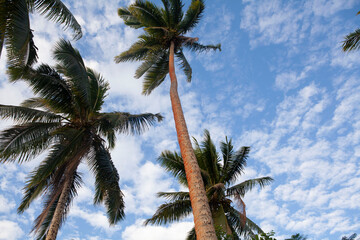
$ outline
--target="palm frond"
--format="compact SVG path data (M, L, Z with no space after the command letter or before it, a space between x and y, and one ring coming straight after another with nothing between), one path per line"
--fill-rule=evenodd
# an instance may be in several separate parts
M88 151L90 147L89 142L90 140L83 129L77 130L79 129L66 128L64 127L56 132L56 136L60 138L59 142L53 145L49 154L48 155L31 175L31 181L29 187L37 184L43 179L47 177L57 168L61 166L68 161L72 160L76 155L85 155Z
M33 35L30 28L29 14L27 6L26 0L19 0L15 1L7 2L7 10L12 13L7 15L6 24L6 40L5 42L7 51L8 59L8 65L12 67L17 66L24 66L34 62L35 62L37 57L36 52L36 48L33 42Z
M0 133L0 162L11 162L16 161L20 163L24 161L28 161L39 155L42 152L51 144L53 137L51 133L60 126L59 122L51 123L30 123L22 125L15 125L10 128L5 130Z
M212 50L217 50L221 51L221 44L213 45L203 45L196 42L190 41L186 41L188 42L184 42L183 46L185 47L191 51L199 52L199 53Z
M185 171L184 164L182 158L178 153L174 152L167 151L163 151L160 156L157 160L163 168L173 176L181 183L187 186L186 174Z
M147 54L147 55L143 62L137 69L134 77L138 79L139 78L143 76L143 74L145 74L158 60L161 57L165 54L167 54L163 51L159 51L152 54Z
M348 51L358 50L360 47L360 28L358 29L357 29L353 32L347 35L344 40L342 45L344 53L345 52L350 52Z
M240 150L235 153L233 158L229 162L228 160L228 165L227 169L223 169L224 174L222 177L222 182L227 183L229 183L236 179L243 171L245 166L246 166L246 160L250 151L250 147L242 147Z
M178 221L184 218L189 215L192 211L191 204L190 200L177 200L179 201L175 201L168 203L162 204L157 210L155 214L149 219L147 219L144 223L145 225L152 224L158 225L170 223L176 221Z
M135 3L131 4L128 8L128 10L131 14L133 16L137 19L136 20L140 22L142 26L147 27L164 27L167 25L166 24L163 20L162 16L161 11L156 5L148 1L138 0L136 0Z
M72 112L73 108L73 95L70 88L69 84L57 73L55 69L45 64L43 64L33 70L31 70L22 77L31 87L34 93L40 95L51 109L55 112L59 112L66 113Z
M61 0L35 0L35 7L39 12L40 14L45 15L46 18L50 20L58 23L64 26L65 29L69 27L70 28L74 31L74 39L79 40L82 36L82 32L80 24L77 21L73 15Z
M62 39L56 44L54 51L54 57L58 64L56 68L59 72L65 75L72 84L74 89L72 91L75 97L74 98L82 108L90 108L90 87L87 73L85 65L81 56L78 50L73 48L70 42Z
M242 197L249 191L251 191L254 187L258 185L261 188L263 188L273 182L273 178L269 177L260 177L262 178L258 178L247 180L241 183L236 185L229 188L227 188L226 192L228 196L235 196L233 195L238 194Z
M180 22L179 27L179 32L182 34L184 34L192 30L199 22L202 16L202 14L205 8L204 4L202 0L192 0L192 1L182 21Z
M12 119L20 123L35 122L60 122L61 118L61 116L52 113L34 109L29 108L9 105L4 105L0 104L0 118L5 119Z
M169 71L169 58L168 54L164 54L154 65L152 65L146 73L144 77L143 86L143 92L141 92L145 95L148 95L158 86L163 82L165 78Z
M127 9L129 8L122 7L118 9L118 16L124 20L124 22L126 25L136 29L144 26L138 21L136 17L132 15L132 13Z
M190 197L189 192L158 192L157 195L157 197L159 197L165 198L169 201L174 202L172 201L185 200L190 200Z
M198 159L200 158L202 159L202 163L200 167L202 169L210 176L210 180L212 184L218 183L219 182L220 174L220 169L218 156L216 150L216 148L211 138L210 134L208 130L204 130L204 137L202 142L201 143L201 154L199 154Z
M138 115L122 112L113 112L111 113L106 113L100 114L100 122L99 131L104 133L108 131L110 127L115 131L120 133L131 134L139 134L148 129L149 126L153 125L157 121L162 121L163 117L159 114L152 114L148 113L142 114L136 114Z
M222 156L223 162L222 171L221 175L224 176L226 175L226 172L229 168L229 163L230 165L233 161L234 154L233 150L232 139L228 140L228 139L226 136L225 142L221 142L220 145Z
M103 78L100 74L89 68L87 68L88 78L89 76L90 92L90 105L93 112L97 112L101 110L101 106L103 105L104 101L104 99L109 88L109 85Z
M176 56L180 61L180 66L184 72L187 78L187 81L190 82L191 82L192 76L192 69L181 49L175 54Z
M95 175L95 191L94 204L104 203L107 209L107 213L110 224L114 224L121 220L125 217L124 208L125 208L124 203L123 195L120 189L119 184L119 176L117 171L111 159L110 153L107 150L102 143L100 139L95 139L93 143L93 149L94 153L91 157L87 158L91 169Z
M169 0L170 4L171 20L171 27L177 27L178 25L181 21L183 17L183 11L182 9L184 5L181 0Z

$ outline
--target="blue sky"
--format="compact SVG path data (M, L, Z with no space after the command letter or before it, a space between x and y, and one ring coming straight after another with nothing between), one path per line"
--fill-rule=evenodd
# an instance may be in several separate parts
M266 231L274 230L280 240L297 232L307 235L309 239L338 239L342 236L360 232L360 144L360 51L346 54L341 51L341 42L346 34L360 27L360 16L355 15L360 9L359 0L278 0L236 1L208 0L202 21L191 34L205 44L222 43L222 52L213 52L196 55L185 52L193 68L193 83L186 83L184 75L178 70L179 89L190 134L200 140L204 129L208 129L216 143L224 139L225 135L232 138L236 149L242 146L252 146L245 173L238 181L261 176L272 176L276 182L262 190L256 189L245 196L248 217L258 224ZM151 216L163 201L155 197L156 191L179 191L179 185L157 164L156 159L163 150L178 150L169 97L169 80L148 96L141 96L142 81L132 78L138 63L114 64L113 57L127 49L141 32L124 26L116 11L118 7L126 6L132 1L118 0L99 1L95 0L65 1L83 27L84 37L73 43L80 51L88 66L101 73L110 84L111 89L103 111L117 111L162 113L165 117L164 121L141 136L118 136L117 146L111 154L120 175L121 187L125 195L126 219L114 227L109 227L103 206L92 207L92 200L94 179L85 164L80 166L85 183L71 209L68 218L57 239L91 240L110 239L136 240L140 239L159 240L171 240L184 239L193 224L191 218L166 226L142 226L143 220ZM27 173L40 162L43 155L33 161L20 166L8 164L0 166L0 239L33 239L29 234L33 221L41 211L41 200L36 201L22 216L16 214ZM39 50L40 62L54 63L50 55L52 47L60 37L71 39L71 33L37 15L32 15L31 24ZM0 104L17 104L33 95L23 83L9 84L5 72L5 60L3 56L0 61ZM5 128L10 122L0 121L0 128Z

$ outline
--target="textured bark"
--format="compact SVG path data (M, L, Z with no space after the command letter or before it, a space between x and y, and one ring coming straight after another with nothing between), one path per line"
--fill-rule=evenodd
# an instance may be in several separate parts
M170 95L176 130L181 153L184 163L187 180L189 189L191 205L193 211L196 235L198 240L217 240L212 217L201 174L192 146L187 128L178 93L177 88L177 79L175 74L174 57L174 42L171 42L169 60L169 73L171 81Z

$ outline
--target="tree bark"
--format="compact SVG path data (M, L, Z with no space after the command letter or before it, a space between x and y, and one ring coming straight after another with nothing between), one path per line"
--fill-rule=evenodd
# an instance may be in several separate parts
M68 198L72 181L73 179L73 171L70 171L66 170L64 186L58 201L53 218L52 218L49 229L46 235L46 240L55 240L57 235L60 224L60 222L64 212L66 204L66 199Z
M196 235L198 240L217 240L212 217L206 194L204 184L201 175L200 169L197 162L190 139L186 124L179 97L177 87L177 80L175 72L174 59L174 42L171 42L169 60L169 73L171 81L170 94L171 102L177 134L179 144L181 153L184 163L187 180L189 189L191 205L192 207L194 219Z

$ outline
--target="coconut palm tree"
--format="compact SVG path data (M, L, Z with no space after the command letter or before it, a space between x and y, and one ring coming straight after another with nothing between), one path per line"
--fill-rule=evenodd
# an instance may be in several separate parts
M293 235L289 238L285 239L286 240L307 240L307 237L299 233Z
M212 240L216 239L215 231L212 222L210 209L207 203L206 195L199 168L192 147L180 101L177 88L178 83L176 78L174 60L175 56L179 61L180 65L190 83L192 75L192 70L182 50L186 49L197 52L220 49L220 45L203 45L198 42L199 38L186 36L198 23L203 13L205 7L202 0L192 0L188 9L185 14L182 9L184 5L181 0L162 0L164 8L160 8L148 1L136 0L133 4L118 9L118 14L124 21L126 25L136 29L143 28L144 32L134 44L126 51L115 57L115 62L138 61L142 61L135 74L135 78L139 78L143 76L143 94L148 95L158 86L163 82L168 74L170 75L171 84L170 89L170 97L181 154L184 160L185 170L187 175L190 191L190 197L193 211L196 233L199 239L206 240Z
M349 34L345 37L345 41L343 41L343 46L342 44L343 50L343 51L347 52L355 50L358 50L360 47L360 27L353 32ZM360 10L357 14L358 15L360 14Z
M29 13L33 13L35 11L43 15L48 19L61 24L65 28L71 28L74 32L74 38L77 39L81 38L82 34L81 27L72 14L61 0L0 0L0 58L3 46L5 44L8 56L8 63L10 67L14 65L30 65L37 60L37 55L36 53L37 49L34 43L32 31L30 25Z
M100 112L109 87L100 74L91 69L86 67L78 50L74 49L68 41L62 40L55 46L54 57L57 62L55 67L43 64L35 69L31 68L22 76L38 96L25 101L19 106L0 105L0 117L4 119L13 119L18 123L0 133L0 162L4 163L11 162L21 163L32 159L44 151L49 150L48 155L34 171L30 173L25 187L22 201L17 212L22 213L28 208L32 201L41 195L45 197L43 210L36 220L33 229L36 234L37 239L55 240L59 228L64 221L68 213L71 202L77 193L77 189L82 185L81 177L77 169L80 163L86 161L95 176L95 189L94 204L103 203L107 210L107 214L110 224L114 224L124 218L124 208L123 195L119 186L119 176L110 156L109 150L115 146L115 133L139 133L158 120L162 119L161 115L148 113L135 115L124 112Z
M256 233L264 233L253 221L246 217L245 205L242 199L247 192L251 190L256 186L264 187L274 180L270 177L264 177L247 180L237 184L233 185L239 176L243 173L250 147L243 147L237 151L233 150L232 141L226 138L225 142L221 142L221 154L217 153L216 148L210 136L209 132L205 129L203 141L199 144L194 138L194 150L198 164L200 166L202 178L205 185L208 201L216 229L225 232L227 236L232 236L232 239L240 239L241 236L252 236ZM157 196L166 198L168 202L161 205L153 216L145 221L145 224L164 224L180 220L188 216L191 212L191 208L189 192L159 192ZM188 184L183 164L183 159L177 152L164 151L158 159L162 167L177 179L179 183L187 187ZM189 233L187 240L196 239L194 228Z

